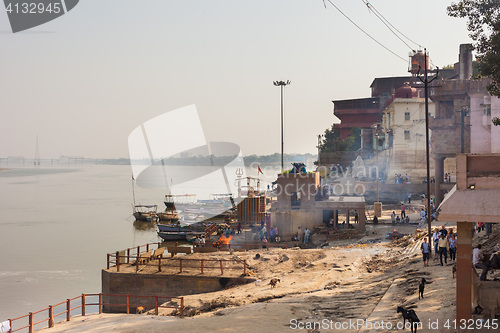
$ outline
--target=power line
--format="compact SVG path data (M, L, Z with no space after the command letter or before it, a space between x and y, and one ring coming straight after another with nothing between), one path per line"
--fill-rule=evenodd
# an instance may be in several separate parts
M335 5L331 0L326 0L336 9L346 18L355 26L366 35L382 47L394 55L402 60L406 63L407 63L407 60L397 54L381 43L369 34L358 25L350 18Z
M373 12L386 27L399 39L411 50L414 51L413 48L409 45L399 36L391 29L393 29L399 33L402 36L422 49L423 47L418 43L414 41L408 37L390 23L375 7L366 0L362 0L363 3L367 6L369 10Z

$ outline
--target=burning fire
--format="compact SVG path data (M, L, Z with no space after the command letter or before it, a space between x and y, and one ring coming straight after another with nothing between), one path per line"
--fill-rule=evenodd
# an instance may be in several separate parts
M226 237L223 235L221 235L219 239L215 242L213 244L214 247L222 247L224 245L229 246L232 239L232 236Z

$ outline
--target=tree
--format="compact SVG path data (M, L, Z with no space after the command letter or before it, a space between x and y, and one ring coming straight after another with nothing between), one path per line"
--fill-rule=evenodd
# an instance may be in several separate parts
M361 148L361 129L357 127L354 127L351 132L351 135L341 141L340 137L340 133L334 130L334 125L332 125L331 128L326 129L322 143L320 145L320 151L324 153L340 151L355 151Z
M474 41L474 47L480 75L489 77L493 82L487 87L491 95L500 97L500 0L462 0L457 3L453 3L446 9L449 16L468 19L467 27L469 31L469 35Z

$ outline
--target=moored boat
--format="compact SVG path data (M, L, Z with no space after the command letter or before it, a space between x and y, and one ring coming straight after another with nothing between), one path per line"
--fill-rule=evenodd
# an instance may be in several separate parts
M179 224L158 224L158 230L161 232L190 232L194 230L188 226L182 226Z
M156 209L157 211L157 205L135 205L133 215L137 221L145 221L147 222L156 221L158 217L157 216Z
M158 236L162 238L164 241L185 240L190 240L196 237L196 236L200 236L204 234L205 233L199 232L187 231L179 231L175 232L158 232Z

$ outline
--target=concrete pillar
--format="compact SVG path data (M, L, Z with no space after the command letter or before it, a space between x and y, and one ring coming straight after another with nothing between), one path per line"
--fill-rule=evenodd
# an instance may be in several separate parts
M366 219L365 210L364 208L362 209L358 209L358 217L359 221L357 227L359 232L364 233L366 232Z
M472 224L467 222L457 222L457 272L456 279L457 277L456 286L456 310L457 322L461 319L468 319L472 318L472 314L473 308L478 304L472 304L472 282L473 284L472 275Z
M380 202L374 202L374 215L378 217L381 217L382 209L382 203Z
M346 215L346 225L348 229L349 227L350 213L348 209Z
M439 155L434 158L435 174L435 196L436 200L435 205L434 207L438 207L441 202L442 202L443 198L443 193L440 188L440 186L443 182L444 176L444 160L445 158Z

